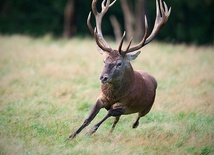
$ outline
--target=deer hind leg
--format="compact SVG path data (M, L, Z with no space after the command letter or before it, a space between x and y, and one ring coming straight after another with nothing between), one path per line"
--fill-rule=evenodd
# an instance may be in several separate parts
M110 133L112 133L114 129L120 118L120 116L116 116L114 122L110 131Z
M144 113L140 112L139 111L138 116L135 122L133 123L132 128L137 128L139 124L139 119L144 115L142 114Z
M106 116L98 123L91 128L86 134L89 135L91 135L96 132L96 131L103 122L108 118L112 116L116 116L114 117L118 118L118 121L117 118L113 125L112 127L113 129L119 120L119 118L124 112L126 110L123 108L118 108L116 109L112 109L108 110L108 112Z
M150 105L143 111L138 113L138 117L136 121L134 123L132 127L133 128L137 128L139 124L139 119L144 116L151 110L152 104Z

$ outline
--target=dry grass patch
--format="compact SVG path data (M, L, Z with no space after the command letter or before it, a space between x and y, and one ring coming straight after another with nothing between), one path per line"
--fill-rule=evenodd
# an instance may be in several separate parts
M102 69L102 57L97 51L94 41L87 39L83 39L75 38L71 40L55 40L48 36L36 39L25 36L13 35L15 36L0 36L0 147L0 154L117 154L193 154L210 155L214 153L214 106L213 102L214 84L214 74L213 47L202 47L182 45L171 45L163 43L152 43L144 48L141 55L133 64L133 68L145 70L155 76L159 84L155 103L150 113L145 117L141 119L139 127L134 130L130 128L137 116L133 115L122 117L113 134L109 136L109 131L113 121L113 117L102 124L102 125L94 136L88 137L84 135L88 128L81 133L73 142L64 142L68 135L80 126L89 113L92 106L99 92L99 75ZM98 122L105 114L106 110L102 110L92 123ZM111 43L112 47L118 47L112 41Z

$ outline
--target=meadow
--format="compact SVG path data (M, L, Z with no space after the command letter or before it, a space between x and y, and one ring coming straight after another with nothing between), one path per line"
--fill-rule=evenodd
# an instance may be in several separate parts
M40 38L32 38L27 36L15 35L10 36L0 36L0 154L5 155L39 155L69 154L92 155L110 155L114 154L121 155L148 155L214 155L214 46L208 46L200 47L193 45L178 44L178 45L154 42L144 47L141 54L136 60L132 62L134 68L143 70L150 73L157 79L158 83L157 96L153 107L149 114L141 119L138 128L134 129L131 127L138 114L122 116L113 133L109 134L110 129L114 118L110 118L104 122L93 136L85 136L85 134L90 127L99 121L106 113L105 109L101 110L97 116L88 127L79 134L77 138L72 141L65 141L67 137L79 127L88 115L100 91L100 87L99 76L103 67L103 57L97 52L97 48L93 40L89 38L76 38L69 40L65 40L61 39L57 40L49 36L45 36ZM112 48L117 48L117 44L110 42Z

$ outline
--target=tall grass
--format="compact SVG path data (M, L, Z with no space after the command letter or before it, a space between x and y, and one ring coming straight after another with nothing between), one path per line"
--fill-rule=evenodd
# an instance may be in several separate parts
M86 154L121 154L125 155L134 154L199 154L203 155L214 154L214 60L214 47L202 47L182 45L174 45L154 42L142 49L142 52L138 59L132 63L134 68L144 70L155 76L158 82L157 98L150 113L140 120L140 126L136 129L130 128L138 115L133 115L123 116L117 126L113 134L109 135L109 131L113 121L112 117L103 123L94 136L89 137L84 135L87 130L92 125L97 122L106 114L106 110L102 110L87 129L82 132L76 139L70 142L65 142L65 139L80 126L89 113L92 106L96 100L100 86L98 77L102 70L102 57L97 51L94 41L88 39L56 40L46 36L46 37L34 39L26 36L0 36L0 154ZM112 47L118 48L116 44L111 42Z

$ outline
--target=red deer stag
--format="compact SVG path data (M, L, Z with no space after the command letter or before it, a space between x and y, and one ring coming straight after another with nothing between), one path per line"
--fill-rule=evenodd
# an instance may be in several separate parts
M104 38L103 39L101 24L102 26L102 18L109 8L113 5L116 0L111 3L110 4L110 0L103 0L101 8L101 12L98 12L96 6L98 0L92 0L92 10L95 17L96 23L96 27L94 30L90 24L91 12L90 12L87 20L87 24L90 31L94 36L100 52L104 55L104 68L102 73L100 77L101 85L101 92L88 117L78 129L74 133L70 135L68 139L73 139L78 134L87 126L88 126L98 113L102 107L108 110L107 115L98 123L91 128L86 134L92 135L104 121L111 116L115 117L111 132L113 131L121 115L126 115L134 113L138 113L138 116L132 127L135 128L139 125L139 119L147 114L150 110L154 102L156 93L157 83L154 77L142 71L134 71L129 61L136 59L140 52L133 52L140 49L147 44L152 41L155 36L160 29L167 21L171 11L171 7L169 10L165 2L160 1L156 0L156 18L155 22L154 27L150 35L147 38L147 34L148 28L146 15L145 18L145 33L140 43L132 47L130 47L132 40L130 40L128 46L124 51L122 47L125 36L125 31L120 43L118 50L114 50L109 46Z

